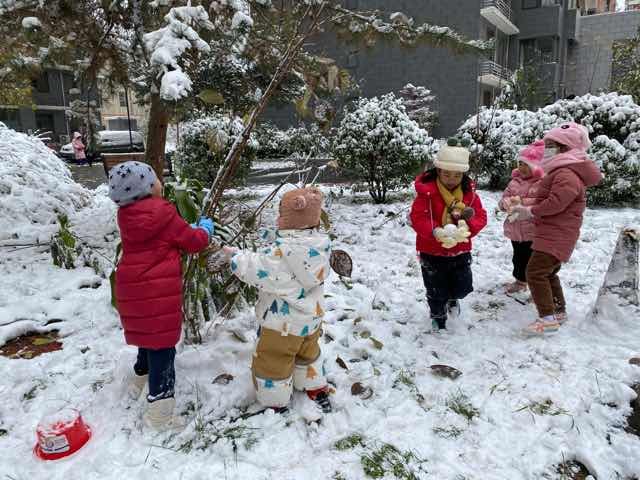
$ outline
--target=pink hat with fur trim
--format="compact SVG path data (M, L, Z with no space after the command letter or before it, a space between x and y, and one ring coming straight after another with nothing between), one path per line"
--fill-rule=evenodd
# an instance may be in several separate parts
M577 149L585 152L590 148L591 144L587 128L582 125L573 122L569 122L552 129L544 136L544 140L552 140L559 144L564 145L572 149Z
M522 149L519 154L518 160L526 164L531 168L532 172L535 176L542 176L542 171L541 164L544 154L545 145L543 140L538 140Z

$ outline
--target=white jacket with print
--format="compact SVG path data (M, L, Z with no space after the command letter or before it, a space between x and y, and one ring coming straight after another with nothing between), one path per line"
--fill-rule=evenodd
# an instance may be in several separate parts
M257 318L263 327L282 332L285 335L307 336L315 332L320 326L324 313L324 282L330 271L331 242L328 236L316 230L289 230L276 232L272 235L274 239L271 245L256 252L241 251L232 257L231 264L232 272L242 281L257 288L259 294L256 310ZM269 236L268 232L262 235L264 240Z

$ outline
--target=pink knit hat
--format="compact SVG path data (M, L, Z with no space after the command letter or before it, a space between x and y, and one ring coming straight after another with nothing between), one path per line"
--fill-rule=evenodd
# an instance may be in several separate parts
M538 140L521 150L518 157L518 161L525 163L530 167L534 176L538 177L542 177L543 172L541 167L541 163L543 158L545 145L543 140Z
M323 196L321 191L313 187L307 187L293 190L286 193L282 198L279 208L278 228L281 230L287 230L304 229L318 227L320 223Z
M591 144L589 137L589 133L586 127L573 122L569 122L552 129L545 135L544 139L554 141L559 144L564 145L572 149L577 149L585 152L590 148Z

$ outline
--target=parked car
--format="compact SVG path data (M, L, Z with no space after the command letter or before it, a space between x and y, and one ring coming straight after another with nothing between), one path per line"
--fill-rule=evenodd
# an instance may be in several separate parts
M120 153L145 152L144 140L142 134L136 131L132 131L130 136L129 131L115 131L106 130L97 132L97 140L94 155L96 157L103 153Z
M97 137L96 141L95 148L87 148L86 154L94 162L99 162L100 158L103 153L120 153L145 152L144 140L142 134L136 131L131 131L131 138L128 131L115 131L105 130L96 133ZM74 161L75 157L74 151L71 142L61 148L58 155L67 161Z
M60 149L57 155L66 161L70 162L74 161L75 157L74 151L71 143L70 143L63 145Z

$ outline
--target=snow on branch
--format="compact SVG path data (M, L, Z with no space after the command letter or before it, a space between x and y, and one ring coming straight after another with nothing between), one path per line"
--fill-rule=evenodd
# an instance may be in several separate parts
M494 41L469 40L451 28L424 23L419 25L415 25L414 19L401 12L394 12L388 21L383 20L378 12L365 13L353 11L338 5L334 5L330 7L334 12L339 14L333 22L337 25L347 29L351 34L365 36L370 42L372 38L371 34L377 34L381 36L395 36L402 44L413 45L419 42L425 42L435 46L445 46L462 53L488 53L494 48Z
M196 28L212 30L213 26L205 9L201 6L193 6L173 7L165 17L166 26L144 35L145 48L150 52L150 62L158 71L158 77L161 77L161 84L160 95L165 100L176 101L183 97L188 96L191 90L191 81L179 65L179 60L186 51L192 48L205 53L210 52L210 47L197 33Z

